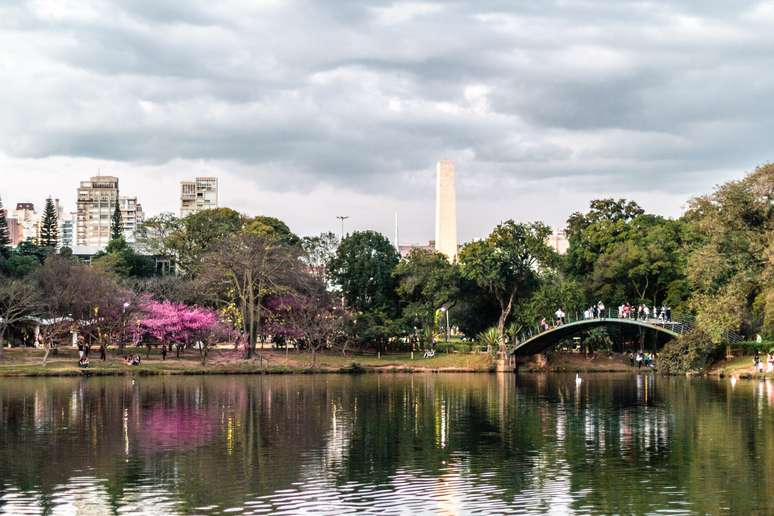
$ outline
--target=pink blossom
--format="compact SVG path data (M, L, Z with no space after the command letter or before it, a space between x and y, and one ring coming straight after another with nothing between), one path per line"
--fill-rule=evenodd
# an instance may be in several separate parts
M140 306L144 316L139 322L139 330L141 334L148 335L161 342L178 343L187 343L196 338L204 337L208 333L214 330L219 323L217 314L210 309L167 301L162 302L152 301L146 301Z

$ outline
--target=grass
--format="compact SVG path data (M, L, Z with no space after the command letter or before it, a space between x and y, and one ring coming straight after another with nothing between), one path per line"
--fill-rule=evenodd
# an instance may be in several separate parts
M109 350L107 361L100 361L98 352L93 349L90 358L90 366L85 369L79 368L77 350L70 348L60 348L56 355L50 355L46 365L42 365L43 351L37 349L4 349L0 367L0 376L93 376L116 375L243 374L276 374L330 372L417 372L470 371L483 372L492 370L493 360L490 355L461 353L439 354L430 359L421 358L421 354L415 353L416 358L412 361L410 353L392 354L382 356L329 353L317 353L314 361L311 353L304 353L262 350L259 356L246 361L230 348L211 349L206 365L201 364L198 352L189 350L178 360L172 352L168 355L167 360L162 360L159 352L155 350L146 359L146 351L127 350L125 354L140 354L142 361L140 366L127 366L116 348Z
M753 359L752 355L743 356L735 356L718 362L709 369L708 374L712 375L727 376L737 376L744 377L749 376L774 377L774 373L760 373L756 372L753 366ZM762 360L766 361L766 354L761 355Z

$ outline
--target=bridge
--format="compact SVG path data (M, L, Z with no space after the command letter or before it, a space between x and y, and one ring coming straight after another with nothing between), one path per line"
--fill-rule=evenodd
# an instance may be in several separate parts
M542 331L539 327L528 328L515 339L515 343L510 349L511 354L517 356L526 356L539 353L574 335L595 327L617 325L643 328L657 332L665 336L669 339L675 338L689 331L694 327L693 320L690 316L682 316L675 320L666 320L654 318L643 319L635 317L627 318L619 316L611 310L601 317L589 318L568 316L565 323ZM730 342L735 342L741 339L739 335L729 332L726 339Z

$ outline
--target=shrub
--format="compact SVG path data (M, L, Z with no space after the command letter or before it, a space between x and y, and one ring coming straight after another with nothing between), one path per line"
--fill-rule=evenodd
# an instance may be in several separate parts
M499 345L498 332L498 328L493 326L482 332L476 337L478 341L481 346L486 346L489 351L496 351Z
M694 330L668 342L658 357L658 366L661 371L668 374L698 373L707 368L716 358L721 348L713 344L707 334L698 330Z

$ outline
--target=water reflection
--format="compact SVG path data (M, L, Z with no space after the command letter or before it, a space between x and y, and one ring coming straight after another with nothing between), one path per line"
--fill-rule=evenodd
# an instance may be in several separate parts
M307 512L338 514L349 512L533 513L540 512L770 512L774 510L774 382L665 378L643 375L407 375L149 378L139 379L61 379L0 381L0 513L34 513L134 514Z

